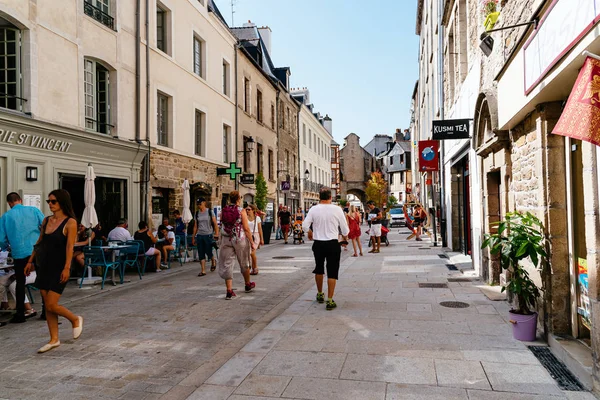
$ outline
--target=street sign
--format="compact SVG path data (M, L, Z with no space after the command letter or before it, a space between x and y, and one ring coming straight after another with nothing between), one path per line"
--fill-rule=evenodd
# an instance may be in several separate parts
M456 119L452 120L436 120L432 121L432 140L439 140L466 139L470 138L470 119Z
M248 185L256 183L255 182L255 175L253 174L242 174L240 178L240 182L243 184L248 184Z
M217 168L217 175L228 175L230 176L230 180L236 180L237 176L241 174L242 170L238 167L237 166L235 162L231 162L229 168Z
M439 142L435 140L428 140L426 141L419 141L419 171L439 171L439 157L438 152L439 146Z
M291 187L290 182L286 181L282 181L281 184L281 190L284 191L289 191Z

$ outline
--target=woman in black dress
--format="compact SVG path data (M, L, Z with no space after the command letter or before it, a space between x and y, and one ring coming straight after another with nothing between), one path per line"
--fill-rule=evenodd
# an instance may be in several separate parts
M39 349L37 353L43 353L60 346L58 331L58 316L62 316L71 322L73 329L73 336L76 340L81 334L83 326L83 317L74 315L71 311L57 304L70 276L71 261L73 257L74 247L77 236L77 224L69 193L64 190L60 189L50 192L47 202L53 215L44 219L39 239L25 269L26 276L35 268L38 274L34 285L39 289L44 301L47 323L50 335L50 342Z

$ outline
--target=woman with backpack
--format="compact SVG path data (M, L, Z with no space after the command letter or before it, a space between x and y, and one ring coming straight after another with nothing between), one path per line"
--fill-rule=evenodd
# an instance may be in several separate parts
M206 260L211 260L211 272L215 271L216 267L216 261L213 256L212 249L214 240L219 238L219 229L216 218L210 209L206 205L206 201L203 197L197 198L197 205L198 209L195 215L195 226L192 238L192 245L196 245L201 265L201 272L197 275L200 277L205 276Z
M259 212L257 207L253 203L245 208L248 218L249 227L252 233L252 244L251 255L252 269L250 275L258 275L258 270L256 252L260 247L262 245L264 245L262 227L262 219L258 214Z
M240 206L241 197L238 191L232 191L229 195L229 204L222 209L221 214L221 226L220 255L218 261L218 269L220 277L224 279L226 283L226 300L230 300L237 297L232 288L233 269L237 258L243 276L245 281L245 293L251 292L255 287L255 283L250 281L250 252L251 254L253 236L249 226L246 210Z

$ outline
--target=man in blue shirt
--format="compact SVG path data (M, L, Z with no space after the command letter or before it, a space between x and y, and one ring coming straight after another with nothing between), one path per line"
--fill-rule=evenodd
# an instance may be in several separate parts
M43 224L44 216L40 210L34 207L26 206L22 206L22 200L18 193L13 192L7 195L7 203L11 209L4 214L0 220L0 248L5 249L10 244L12 257L14 260L14 265L16 281L16 313L10 322L17 323L26 322L24 313L25 285L25 277L24 270L33 251L33 248L39 237L42 224Z

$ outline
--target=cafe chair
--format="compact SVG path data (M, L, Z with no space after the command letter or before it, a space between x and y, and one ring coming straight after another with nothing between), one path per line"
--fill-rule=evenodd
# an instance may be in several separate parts
M118 269L120 275L121 283L123 283L123 273L121 267L121 263L116 261L107 261L104 250L100 247L87 247L86 245L83 249L85 260L85 265L83 271L82 278L80 281L80 288L82 287L83 281L88 267L101 267L103 271L102 278L101 289L103 289L107 274L109 269L116 270Z
M133 242L128 242L126 248L120 250L121 262L120 260L123 270L123 276L125 273L125 269L128 267L132 267L136 268L139 276L140 280L142 279L142 275L139 264L138 260L139 252L139 243Z
M32 295L32 290L34 291L38 291L39 289L31 284L27 284L26 287L28 294L29 300L31 304L35 304L35 300L33 294Z
M127 244L137 243L138 245L138 263L142 258L143 260L142 275L145 275L146 268L148 261L154 261L154 256L149 256L145 254L145 251L144 242L140 240L131 240L133 241L128 241Z

